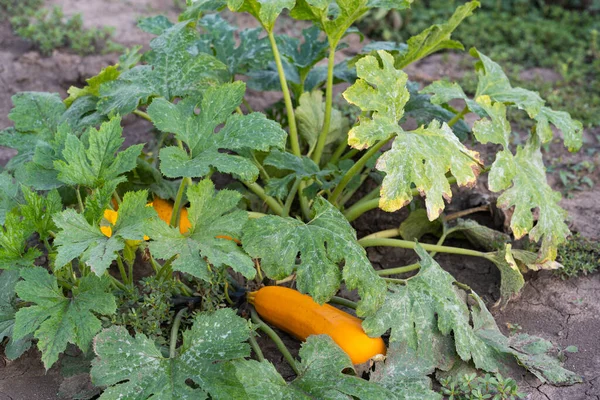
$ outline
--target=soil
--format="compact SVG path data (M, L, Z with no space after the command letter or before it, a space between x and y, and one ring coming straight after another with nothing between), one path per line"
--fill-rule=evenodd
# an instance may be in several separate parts
M562 348L572 345L579 347L577 353L567 354L565 365L583 377L584 383L570 387L556 387L542 383L531 375L517 371L515 377L530 400L600 399L600 341L597 334L600 330L600 275L596 274L563 281L546 271L528 274L526 285L519 299L512 302L503 310L494 311L498 324L505 334L509 334L508 324L525 332L546 338ZM100 69L117 61L118 54L98 55L83 57L58 49L49 57L42 57L26 42L13 35L7 21L0 21L0 129L11 125L7 115L11 107L10 96L21 91L44 91L57 92L64 97L69 86L83 84L85 79L96 74ZM32 349L16 361L5 361L0 355L0 400L56 400L60 391L63 398L73 398L73 394L90 384L85 377L63 378L57 366L45 373L37 349ZM135 27L138 17L163 13L174 19L177 13L173 0L114 0L100 1L50 0L47 4L63 6L67 15L81 11L86 26L114 26L116 41L126 46L147 43L151 37ZM473 258L445 255L438 255L437 261L460 281L469 285L491 305L499 296L499 273L493 264ZM572 192L572 197L563 199L562 205L568 211L572 230L595 240L600 237L600 189ZM470 65L463 55L433 55L407 69L411 79L426 84L443 76L459 78ZM558 162L559 166L588 160L597 166L600 144L597 139L600 129L585 131L586 144L580 153L573 155L566 152L560 144L553 143L546 155L546 164ZM353 222L359 237L380 230L397 227L407 214L406 209L390 214L374 209ZM377 269L409 264L417 259L410 250L369 248L368 255ZM136 118L126 118L123 123L127 144L152 141L154 137L150 123ZM449 209L459 210L473 203L494 197L480 184L476 196L458 190ZM286 379L294 375L270 340L258 338L265 354L276 366ZM251 102L255 109L263 110L280 98L274 93L261 94L250 92ZM523 79L561 79L556 72L539 68L521 73ZM247 27L256 25L250 17L229 15L225 18L237 19L236 24ZM299 26L282 22L280 29L296 36L299 32ZM282 332L283 341L296 353L299 346L297 341ZM0 165L4 165L14 154L11 150L0 148ZM558 190L563 190L555 171L550 177L551 184ZM354 34L347 53L352 54L360 45ZM590 177L598 183L598 171Z

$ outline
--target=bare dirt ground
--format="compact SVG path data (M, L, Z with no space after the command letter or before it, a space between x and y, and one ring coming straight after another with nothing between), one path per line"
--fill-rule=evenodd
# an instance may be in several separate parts
M600 273L563 282L546 272L529 274L521 297L507 306L505 310L496 312L497 323L508 334L507 323L521 327L523 332L544 337L562 348L573 345L578 347L579 352L567 355L566 366L583 376L584 383L564 388L543 384L529 374L516 376L522 389L531 400L559 400L600 399ZM95 75L101 68L116 62L118 55L112 54L83 57L56 50L51 57L42 57L26 42L13 35L8 24L0 21L0 129L11 125L6 116L11 108L10 96L21 91L42 91L59 92L64 98L69 85L83 85L85 78ZM115 40L125 45L146 44L152 38L135 27L138 18L162 13L175 19L177 11L172 0L109 0L99 1L51 0L48 4L62 5L67 14L82 12L86 26L115 26ZM0 355L0 400L50 400L59 398L58 393L62 390L63 398L73 398L73 390L86 385L86 380L63 379L58 366L45 373L39 359L39 353L34 349L15 362L4 361ZM459 280L470 285L491 304L498 298L499 274L494 266L483 261L455 256L440 256L437 261ZM576 193L571 198L562 200L562 205L569 211L572 229L597 241L600 237L600 187ZM411 79L427 84L441 76L460 77L465 68L460 55L433 56L407 69ZM375 231L396 227L406 215L404 211L388 214L379 211L372 211L355 221L359 237ZM596 137L600 131L587 130L585 149L578 155L570 155L557 144L553 144L546 160L561 159L578 161L588 158L597 166L600 144ZM413 252L400 249L379 249L369 248L369 256L374 263L384 267L404 265L416 260ZM124 129L128 144L151 141L153 136L150 124L134 118L124 120ZM267 354L285 376L290 376L291 372L268 341L260 340ZM252 92L253 102L257 109L263 109L277 100L277 96L268 94L259 98ZM523 74L547 76L551 79L557 79L553 71L530 70ZM11 150L0 148L0 165L4 165L13 155ZM468 197L458 193L450 208L460 209L462 201L468 201ZM279 28L296 35L300 28L284 23ZM236 23L243 26L255 26L249 18L241 16ZM286 344L298 344L293 339L282 333ZM559 181L554 174L549 180L560 190ZM356 49L357 42L353 42L349 51ZM598 173L591 178L598 184Z

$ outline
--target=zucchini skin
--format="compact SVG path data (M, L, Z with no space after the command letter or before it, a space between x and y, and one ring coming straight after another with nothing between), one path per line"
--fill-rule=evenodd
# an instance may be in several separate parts
M386 348L384 341L380 338L370 338L364 331L361 324L362 320L327 304L319 305L310 296L302 294L295 290L278 286L267 286L249 294L248 299L258 313L265 321L303 341L310 335L328 334L350 357L353 364L361 364L380 354L386 355Z

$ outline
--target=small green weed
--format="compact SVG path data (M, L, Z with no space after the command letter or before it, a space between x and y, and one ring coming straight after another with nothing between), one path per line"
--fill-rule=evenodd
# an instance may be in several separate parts
M472 400L489 399L500 400L525 398L524 394L520 393L516 381L510 378L505 378L500 374L493 375L487 374L484 376L478 376L474 373L470 374L466 374L458 378L450 377L440 380L442 387L440 392L450 400Z
M69 18L65 18L62 7L40 8L41 2L33 0L22 3L17 6L11 5L6 0L2 0L1 8L5 9L13 28L17 35L33 43L43 55L49 55L55 48L67 48L80 55L84 55L121 50L121 46L111 41L114 29L110 27L96 28L84 28L81 14L76 14Z
M558 248L558 256L557 260L565 266L554 273L564 279L572 278L581 275L586 275L596 271L600 262L600 243L592 241L576 233L571 239Z

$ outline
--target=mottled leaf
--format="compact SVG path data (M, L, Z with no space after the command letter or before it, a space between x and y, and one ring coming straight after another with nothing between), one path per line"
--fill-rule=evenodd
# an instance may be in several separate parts
M277 18L284 9L293 9L296 0L227 0L227 4L230 10L238 12L247 12L254 16L267 32L272 32Z
M123 326L115 326L101 332L94 340L94 350L97 357L92 363L91 377L94 384L108 387L99 398L102 400L122 399L135 400L157 399L172 400L191 400L211 398L216 399L244 398L244 389L235 377L228 376L226 368L228 361L250 356L250 346L246 343L250 334L249 326L245 320L235 315L232 309L221 309L211 314L202 313L196 316L192 328L184 333L184 343L179 349L179 354L173 358L164 357L153 341L139 332L134 339ZM193 382L193 387L187 382Z
M19 271L15 270L10 270L6 271L0 271L0 342L3 342L5 338L9 339L4 348L4 354L8 359L13 360L19 357L31 347L32 335L26 335L20 339L13 338L13 333L15 321L15 316L17 309L15 302L16 298L15 287L19 279Z
M50 275L45 269L38 267L21 270L21 276L24 280L16 284L16 291L20 299L33 304L17 311L13 335L16 340L32 333L38 341L37 347L42 353L42 360L47 371L57 361L59 354L65 350L68 343L76 344L82 351L87 351L95 334L101 329L101 322L93 313L104 315L110 315L116 311L115 299L112 294L108 293L110 286L108 279L91 275L81 278L78 285L73 288L72 297L65 297L54 276Z

